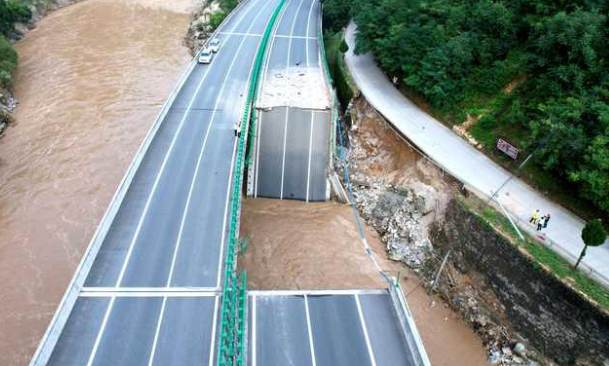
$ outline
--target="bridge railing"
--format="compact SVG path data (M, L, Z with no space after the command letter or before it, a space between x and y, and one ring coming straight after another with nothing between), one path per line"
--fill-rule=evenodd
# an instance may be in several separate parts
M65 293L30 362L30 366L46 365L70 315L95 259L118 212L129 188L153 140L179 92L197 64L197 59L195 55L169 95L143 140L138 150L116 190L85 252ZM241 5L247 2L247 0L240 3L211 35L206 42L214 38L225 27Z
M237 365L241 366L246 365L245 329L246 277L244 272L238 277L237 270L237 257L236 252L239 241L239 230L241 206L241 195L248 134L251 121L255 122L255 116L252 112L258 90L261 67L266 56L268 43L278 16L286 0L280 0L272 14L262 36L253 66L249 82L245 108L239 124L235 124L238 141L233 179L228 250L224 270L224 282L222 292L222 305L220 315L220 338L218 349L217 366Z

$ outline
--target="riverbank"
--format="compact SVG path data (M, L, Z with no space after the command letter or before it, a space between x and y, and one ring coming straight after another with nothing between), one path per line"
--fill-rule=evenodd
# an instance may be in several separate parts
M150 126L191 58L183 40L194 6L192 0L178 0L169 5L161 0L87 0L50 13L13 46L20 56L20 65L15 78L14 95L20 102L14 113L14 121L0 141L0 238L0 280L4 284L0 309L0 364L8 366L27 365L51 318L116 188Z
M13 121L13 112L18 104L18 100L13 96L13 83L14 75L18 66L18 56L11 45L24 37L30 29L35 28L37 23L47 14L57 9L85 0L26 0L14 1L11 3L18 5L6 5L12 14L8 23L4 25L5 28L4 33L9 36L0 40L0 59L1 63L0 80L0 138L11 121Z

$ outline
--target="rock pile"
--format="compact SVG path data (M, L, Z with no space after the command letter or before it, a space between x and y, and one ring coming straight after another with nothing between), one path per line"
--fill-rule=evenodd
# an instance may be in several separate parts
M346 137L349 148L344 151L347 158L346 163L337 160L334 165L340 176L344 177L345 163L349 168L349 180L355 202L362 218L377 231L386 247L390 259L402 262L417 273L429 285L434 278L442 258L438 258L429 239L429 232L433 224L442 221L448 201L453 194L452 188L439 169L423 157L411 151L384 123L364 101L355 101L353 122ZM516 365L539 366L535 359L544 359L544 365L552 365L532 349L528 350L524 339L511 329L504 318L505 310L492 291L463 274L459 269L458 258L451 258L436 288L444 300L468 322L479 335L488 351L488 361L494 365Z
M406 186L395 186L377 181L370 182L362 181L363 176L358 175L353 184L354 197L360 213L367 223L374 227L381 236L382 242L386 244L389 257L393 260L400 261L416 271L433 255L433 249L419 221L423 214L421 208L425 206L425 199L415 194L413 190Z

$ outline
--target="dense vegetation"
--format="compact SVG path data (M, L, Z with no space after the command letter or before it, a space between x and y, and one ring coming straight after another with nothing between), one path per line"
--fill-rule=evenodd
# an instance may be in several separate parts
M17 66L17 54L6 40L6 37L11 35L13 31L13 23L20 21L25 21L29 20L32 14L28 7L20 3L13 1L0 1L0 86L9 90L12 86L13 74Z
M218 3L220 10L219 12L213 13L210 15L209 25L212 30L214 30L218 28L222 22L234 8L238 5L239 1L237 0L218 0Z
M609 213L609 74L608 70L609 48L605 44L609 35L608 2L604 0L502 0L325 0L324 5L324 20L326 27L335 30L342 28L352 15L358 25L357 52L372 52L387 74L398 77L406 87L424 98L433 110L460 123L468 112L481 118L472 131L488 147L493 145L498 135L507 136L527 153L536 150L534 163L566 186L579 190L579 195Z
M335 87L336 87L338 99L342 108L346 108L348 103L354 96L350 83L348 71L343 59L343 54L349 49L343 38L343 33L339 31L335 33L327 32L324 36L324 41L326 53L326 57L330 73Z

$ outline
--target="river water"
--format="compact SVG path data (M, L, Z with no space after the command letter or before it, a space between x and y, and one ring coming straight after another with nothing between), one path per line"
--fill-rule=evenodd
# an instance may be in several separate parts
M15 122L0 140L0 283L0 365L8 366L28 364L115 190L147 131L190 59L188 50L183 44L194 0L88 0L54 12L45 18L15 46L20 58L20 64L15 83L15 94L20 103L15 114Z

